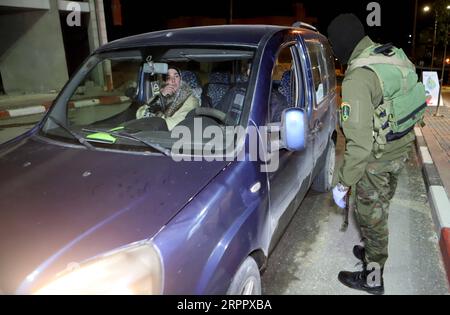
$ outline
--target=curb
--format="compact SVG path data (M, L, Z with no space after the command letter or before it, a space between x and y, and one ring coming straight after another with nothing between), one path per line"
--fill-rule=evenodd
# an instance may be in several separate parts
M415 130L417 151L422 164L422 170L424 178L428 191L428 197L431 207L433 220L435 224L436 231L440 238L439 243L444 264L447 274L448 281L450 284L450 203L441 179L432 158L420 128L416 126Z
M0 120L3 119L13 118L32 115L40 114L44 113L52 106L53 102L52 101L48 102L44 102L43 104L35 106L30 106L22 108L2 110L0 112ZM125 102L129 100L129 98L125 96L105 96L99 98L77 101L73 102L69 102L69 108L71 109L87 107L99 105L112 105Z

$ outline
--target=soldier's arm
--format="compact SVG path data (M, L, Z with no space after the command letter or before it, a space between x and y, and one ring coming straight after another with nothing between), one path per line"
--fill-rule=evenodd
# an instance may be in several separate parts
M363 175L373 148L373 119L374 107L373 103L375 99L381 100L381 89L376 75L371 70L359 68L355 70L344 80L342 90L342 100L341 111L344 110L344 118L341 114L343 132L346 138L346 149L344 157L344 162L339 172L339 181L344 185L349 187L357 183Z

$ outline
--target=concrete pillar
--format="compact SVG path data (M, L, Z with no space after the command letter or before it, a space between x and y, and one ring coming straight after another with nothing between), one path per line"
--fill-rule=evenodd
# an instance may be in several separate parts
M95 0L96 6L96 12L98 31L100 44L103 45L108 42L104 10L103 0ZM110 91L113 89L113 82L111 65L109 61L104 61L104 77L106 81L106 85L105 90Z
M97 13L96 9L95 0L89 0L90 14L88 29L88 34L90 51L92 52L98 48L100 46L99 37L97 17Z
M97 12L95 0L89 0L90 13L88 29L88 33L89 45L91 53L97 49L100 45L100 40L98 28ZM103 69L99 65L96 72L92 73L92 78L97 86L105 86Z
M57 0L49 0L50 10L30 10L24 9L11 11L7 14L3 14L0 20L0 66L5 92L9 94L38 93L47 93L53 90L60 90L68 79L67 68Z
M100 43L102 45L107 43L108 42L107 35L106 24L105 20L104 7L103 0L97 0L95 1L96 5L96 11L98 26L99 31Z

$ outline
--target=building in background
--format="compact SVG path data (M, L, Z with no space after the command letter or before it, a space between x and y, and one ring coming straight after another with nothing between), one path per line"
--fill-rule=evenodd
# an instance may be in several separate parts
M106 30L104 18L103 0L70 1L54 0L0 0L0 94L13 95L17 94L48 93L59 91L84 59L101 44L107 42ZM67 22L69 15L77 13L80 18L80 24L72 26ZM72 11L74 6L72 2L77 2L77 12Z
M186 12L183 7L163 12L171 12L169 16L160 15L161 10L154 8L154 3L118 0L94 0L74 1L52 0L0 0L0 94L15 95L58 92L87 56L100 45L106 43L109 36L113 39L160 29L223 24L260 24L291 25L295 22L300 21L318 26L318 18L307 16L303 4L293 1L283 10L275 11L273 16L266 16L253 12L238 15L233 18L233 12L229 6L233 1L221 1L216 14L208 14L206 10L193 14L197 10ZM71 6L75 2L79 5L80 25L71 25L67 21L74 13ZM237 11L241 11L243 4L235 4ZM283 16L275 12L283 12ZM183 17L182 12L188 15ZM106 28L108 25L108 37Z
M192 26L223 25L221 24L261 24L278 25L289 26L298 21L317 26L319 20L315 17L307 16L305 8L302 3L294 2L292 5L293 16L266 16L242 18L234 18L230 16L222 18L215 18L204 16L198 16L180 17L169 19L166 24L167 28L176 28Z

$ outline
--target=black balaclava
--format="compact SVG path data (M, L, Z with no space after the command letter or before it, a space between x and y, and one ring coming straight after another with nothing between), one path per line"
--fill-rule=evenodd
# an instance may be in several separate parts
M365 32L364 27L360 20L353 14L341 14L332 21L328 27L328 37L336 57L343 65L347 64L353 51L357 45L365 36Z

